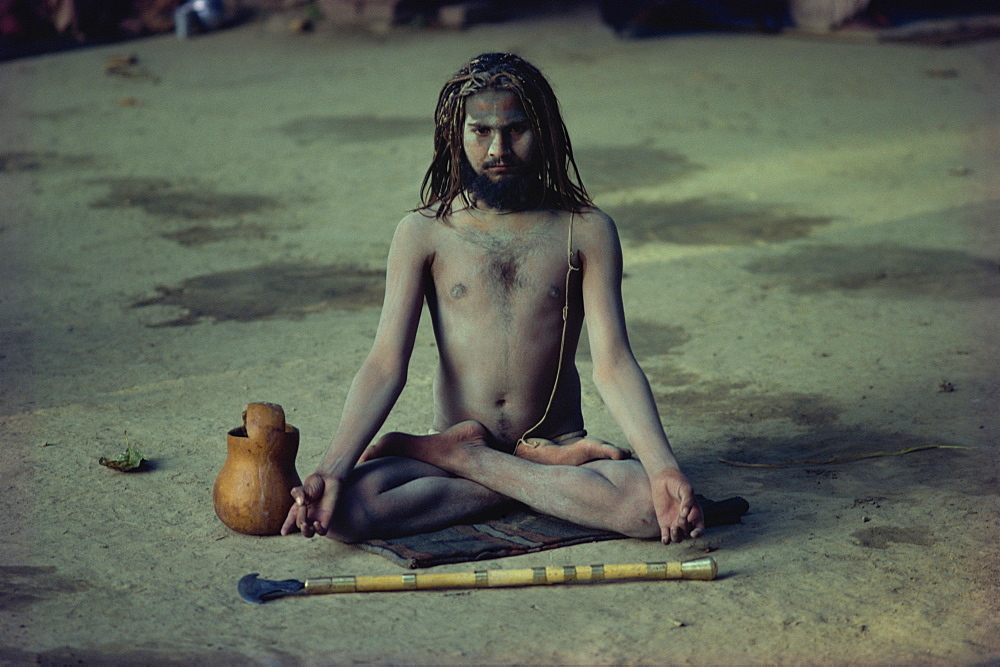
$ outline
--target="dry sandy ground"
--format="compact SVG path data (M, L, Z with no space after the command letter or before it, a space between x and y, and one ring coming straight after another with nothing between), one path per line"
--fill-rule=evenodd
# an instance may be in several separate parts
M949 48L841 43L751 35L703 35L618 42L589 11L448 32L400 30L377 38L324 32L295 37L267 21L181 43L171 37L0 64L0 244L2 283L0 454L0 661L242 663L685 663L834 662L979 663L1000 659L998 621L997 387L999 42ZM604 542L489 563L496 568L685 559L711 552L721 565L719 580L293 598L251 607L236 596L236 581L250 571L271 579L403 572L387 560L323 539L245 537L227 530L213 514L209 492L225 457L225 435L249 400L280 402L303 434L298 470L311 472L337 424L342 399L376 327L384 255L396 220L413 204L430 154L430 113L441 83L465 58L487 49L516 49L545 69L560 95L585 179L599 203L619 220L626 253L625 293L635 349L650 377L675 447L699 491L709 497L745 496L753 507L743 523L670 548L637 540ZM433 345L425 322L407 389L385 428L426 428ZM152 459L149 472L125 475L100 466L96 459L122 451L126 435ZM621 439L592 386L585 388L586 413L593 433ZM828 459L925 445L956 447L831 465ZM140 59L127 77L104 74L108 57L133 53ZM737 468L718 458L753 462L814 461L782 468ZM578 359L585 378L590 362L585 348Z

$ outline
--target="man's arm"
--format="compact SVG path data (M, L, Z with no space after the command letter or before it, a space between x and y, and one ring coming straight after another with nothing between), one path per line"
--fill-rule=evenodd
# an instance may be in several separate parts
M361 454L381 427L405 385L409 360L414 344L424 297L424 277L428 253L427 226L433 222L415 212L403 219L398 225L391 244L387 261L386 286L381 316L372 348L353 380L346 399L341 419L328 451L313 474L291 492L295 501L281 530L287 536L296 525L306 538L327 533L342 482L356 464Z
M648 381L635 359L627 338L621 290L622 270L621 246L614 222L606 215L596 210L581 217L577 236L583 267L583 296L594 368L594 382L611 414L642 462L650 481L652 497L663 542L679 541L686 536L698 537L704 530L704 522L691 485L681 471L662 427Z

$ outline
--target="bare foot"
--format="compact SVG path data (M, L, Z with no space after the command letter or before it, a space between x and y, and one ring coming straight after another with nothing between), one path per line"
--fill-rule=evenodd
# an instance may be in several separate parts
M475 421L466 421L455 425L440 433L419 436L398 432L387 433L367 448L360 458L358 462L389 456L399 456L419 460L447 470L466 447L486 446L488 432L483 425Z
M561 465L578 466L590 461L606 459L617 460L623 460L630 457L630 452L605 442L596 439L584 438L569 444L562 445L540 438L529 438L526 443L519 443L516 447L514 453L517 457L536 463L551 465Z

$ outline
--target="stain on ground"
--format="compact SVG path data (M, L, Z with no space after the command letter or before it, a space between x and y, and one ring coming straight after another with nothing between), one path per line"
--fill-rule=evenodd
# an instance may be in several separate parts
M429 141L433 134L434 126L430 119L419 119L404 117L380 117L365 115L363 116L307 116L291 120L278 127L279 131L301 145L307 145L322 141L331 141L339 144L374 141L383 141L418 135L426 137Z
M95 159L90 155L65 155L53 152L16 151L0 153L0 173L21 173L61 169L87 167L93 165Z
M701 379L697 374L683 369L668 361L645 358L640 362L649 382L660 391L664 388L685 387L697 384ZM659 402L660 398L667 395L659 392L657 400Z
M641 320L629 320L627 324L628 335L633 352L637 358L644 358L668 354L678 347L689 341L691 337L682 327L672 326ZM585 358L590 358L589 338L585 333L581 336L577 354Z
M34 603L62 593L71 593L86 590L90 587L84 582L71 580L58 574L56 567L44 567L0 565L0 609L5 610L21 609Z
M573 152L585 185L590 192L603 192L650 186L675 181L703 169L702 165L691 162L686 156L670 151L639 146L626 147L614 146L610 147L581 147Z
M689 341L691 337L682 327L665 325L641 320L629 321L627 327L629 339L634 353L641 357L668 354L678 347Z
M90 203L92 208L139 208L148 214L164 218L186 220L204 220L238 216L278 208L281 204L274 198L253 194L216 192L209 186L192 181L175 182L167 179L149 178L110 178L94 182L109 186L108 196Z
M174 241L183 246L190 247L199 246L215 242L238 240L260 240L273 239L274 235L264 225L250 224L238 224L233 226L221 227L214 227L202 225L197 225L175 232L160 234L164 238Z
M330 310L355 310L380 306L384 289L384 272L334 265L312 267L279 263L194 277L172 287L157 286L158 296L132 303L133 309L157 305L178 307L186 312L181 317L148 325L152 327L187 326L206 320L246 322L269 319L298 319L312 313Z
M806 216L782 210L778 207L761 203L728 201L724 199L709 201L699 198L676 202L635 202L608 207L608 212L617 221L621 236L634 244L659 243L672 243L686 245L749 245L757 243L775 243L809 236L814 228L830 224L834 218L823 216Z
M83 106L71 106L45 111L27 111L23 114L27 119L52 122L63 122L69 120L76 120L86 113L91 110Z
M923 297L964 300L1000 296L1000 265L996 261L979 257L957 250L910 247L887 243L861 246L826 245L807 246L744 266L752 273L775 276L787 284L793 293L806 294L830 291L858 292L891 297Z
M657 406L668 421L705 419L720 423L745 425L777 420L785 420L801 426L819 427L838 422L840 415L839 409L825 397L814 394L787 392L763 392L749 388L749 383L715 381L683 383L691 374L667 367L647 369L648 375L653 388ZM685 387L681 389L667 390L663 387Z
M902 543L923 546L933 546L937 541L928 537L926 528L908 528L889 526L875 526L855 531L852 535L857 546L876 549L887 549L891 543Z

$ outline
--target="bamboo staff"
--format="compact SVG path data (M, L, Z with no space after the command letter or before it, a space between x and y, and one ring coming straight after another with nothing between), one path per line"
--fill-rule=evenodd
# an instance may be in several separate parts
M693 580L713 580L717 574L717 563L711 556L684 562L665 562L576 566L554 566L507 570L484 570L449 573L413 573L398 575L386 575L338 576L307 579L303 582L295 580L273 581L258 579L256 574L247 575L240 581L239 591L244 600L258 604L270 599L290 594L320 594L509 587L639 579L646 580L686 579Z

